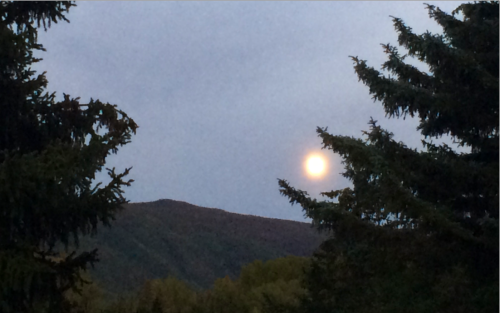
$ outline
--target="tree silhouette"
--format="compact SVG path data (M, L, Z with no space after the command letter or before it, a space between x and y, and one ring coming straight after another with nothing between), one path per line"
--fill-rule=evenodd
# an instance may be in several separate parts
M334 234L315 255L307 286L309 297L304 304L307 312L498 312L498 273L499 159L498 114L499 92L498 72L499 48L498 2L479 2L461 5L450 15L431 5L427 5L428 13L443 29L443 35L427 33L416 35L400 18L393 18L399 42L408 52L403 56L390 44L382 45L389 59L381 68L393 74L388 76L368 66L365 60L352 57L358 77L367 86L375 101L381 101L388 117L417 117L420 122L418 129L425 138L423 152L408 148L403 142L396 142L391 133L383 129L372 119L364 140L350 137L329 134L326 128L318 128L317 132L323 141L323 147L341 155L345 167L344 176L352 182L353 187L321 193L333 201L320 201L310 198L306 191L293 189L286 180L279 180L280 192L294 203L300 204L319 229L330 230ZM460 153L445 144L437 145L427 138L437 138L448 134L457 144L471 151ZM404 62L408 56L423 62L429 69L428 73ZM463 14L463 21L454 17L459 13Z
M111 180L106 186L92 186L96 171L101 171L109 154L118 152L118 147L127 143L138 126L123 112L112 105L91 99L89 103L83 104L66 94L61 102L55 102L55 93L45 92L47 82L44 73L36 76L29 66L41 60L33 57L33 50L45 50L37 41L37 26L46 28L60 20L68 21L64 15L74 4L70 2L1 2L0 7L0 248L0 312L65 312L70 309L62 294L69 289L77 289L82 280L80 272L97 261L97 251L73 252L62 258L57 248L62 244L67 250L70 244L78 244L79 237L95 233L99 222L108 225L122 205L128 201L122 196L122 186L129 186L132 180L123 181L130 169L118 174L114 169L107 169Z

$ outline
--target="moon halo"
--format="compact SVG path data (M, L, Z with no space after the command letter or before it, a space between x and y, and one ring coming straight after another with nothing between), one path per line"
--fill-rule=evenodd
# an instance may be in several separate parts
M305 167L306 171L310 177L318 178L321 177L325 173L326 169L326 163L324 158L320 155L314 154L315 155L310 155L306 157Z

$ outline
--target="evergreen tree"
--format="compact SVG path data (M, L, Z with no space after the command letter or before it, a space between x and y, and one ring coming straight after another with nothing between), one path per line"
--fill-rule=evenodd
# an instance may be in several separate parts
M321 193L332 200L320 201L310 198L306 191L294 189L286 180L279 180L280 192L294 203L300 204L315 226L333 234L315 254L307 285L308 299L303 303L307 312L498 312L499 243L498 239L499 195L499 114L499 44L499 2L464 3L450 14L428 4L429 15L443 28L443 35L427 33L417 35L397 17L393 19L399 42L409 52L403 56L392 45L382 45L389 59L381 68L393 74L387 76L367 65L366 61L353 57L355 72L376 100L381 101L388 117L417 117L420 123L417 129L425 138L421 152L393 139L393 134L383 129L372 119L364 139L329 134L326 128L316 129L325 147L342 156L345 167L344 176L352 182L353 187ZM460 153L445 144L436 145L430 139L448 135L457 143L469 151ZM429 74L404 62L408 55L428 65ZM464 15L462 21L455 16L460 13Z
M115 169L107 169L111 180L106 186L91 186L96 171L101 171L110 152L117 153L118 147L127 143L138 126L128 116L113 105L92 100L86 104L79 104L79 98L73 99L66 94L63 101L55 102L55 93L45 92L47 81L44 74L36 75L29 66L41 60L33 57L33 50L45 50L37 41L37 30L42 24L45 29L60 20L68 21L64 15L74 3L68 2L2 2L0 4L0 240L0 311L5 313L16 312L66 312L69 307L63 296L65 291L77 288L83 282L80 272L97 261L97 250L74 253L59 258L58 246L78 245L78 237L96 233L98 223L109 224L126 200L122 195L122 186L129 185L132 180L123 181L130 169L126 169L123 173L115 173Z

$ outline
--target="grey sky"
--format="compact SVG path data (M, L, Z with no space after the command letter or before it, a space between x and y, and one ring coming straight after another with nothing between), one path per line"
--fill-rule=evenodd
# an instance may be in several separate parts
M288 199L280 195L277 178L287 179L294 187L308 191L315 198L319 192L345 187L348 183L338 174L343 171L338 158L329 151L321 150L321 142L315 131L317 126L327 127L330 133L360 137L371 116L411 147L420 147L420 135L415 131L416 121L385 120L381 102L374 103L366 88L357 78L349 55L359 56L378 70L386 58L380 43L398 44L390 15L402 18L417 33L440 32L440 27L429 18L423 2L390 2L77 2L68 15L71 23L59 22L46 32L40 31L39 40L48 51L35 54L45 59L36 66L37 71L47 71L48 91L56 91L60 100L63 92L86 102L91 98L115 104L133 118L140 127L130 143L108 159L107 166L120 170L133 165L129 178L136 180L124 195L132 202L144 202L167 198L239 213L286 219L304 220L300 206L290 206ZM314 151L324 154L329 159L329 173L321 180L308 180L303 169L304 156ZM449 13L462 2L429 2Z

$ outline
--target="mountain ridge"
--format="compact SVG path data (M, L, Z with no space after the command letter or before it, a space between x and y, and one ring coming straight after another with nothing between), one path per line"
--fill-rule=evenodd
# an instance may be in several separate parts
M100 227L96 236L89 238L82 238L81 248L87 250L98 247L100 261L90 272L91 277L107 291L115 294L135 291L148 279L164 278L171 276L181 279L198 289L210 288L215 279L227 276L235 279L239 274L241 267L256 260L265 261L289 255L310 256L313 252L326 237L312 228L310 223L229 212L218 208L208 208L170 199L161 199L156 201L129 203L118 213L110 228Z

